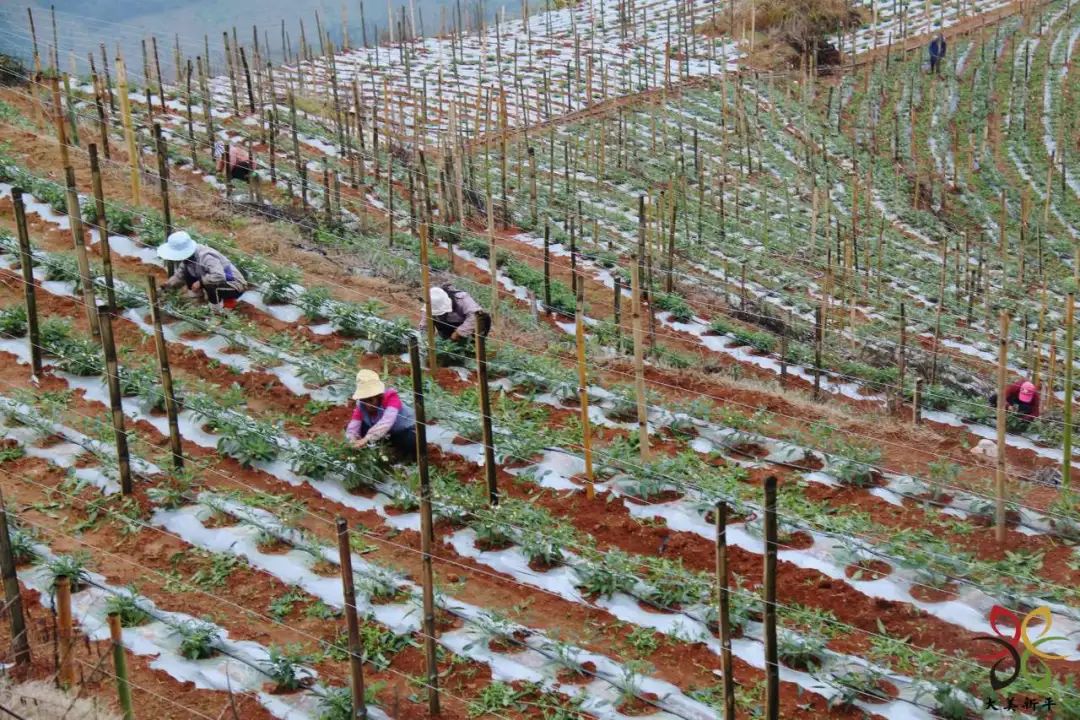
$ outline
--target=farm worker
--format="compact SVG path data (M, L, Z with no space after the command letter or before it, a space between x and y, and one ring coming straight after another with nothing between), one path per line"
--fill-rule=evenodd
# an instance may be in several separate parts
M175 231L167 238L166 242L158 247L157 252L162 259L179 263L164 287L171 289L185 286L194 292L201 293L216 310L235 308L238 299L248 287L245 279L229 260L216 250L195 242L186 231Z
M476 330L478 315L482 308L478 302L467 292L457 289L450 283L440 286L432 287L430 291L430 300L435 329L439 337L447 340L460 341L472 338ZM426 307L421 312L420 329L421 337L426 330ZM488 328L484 327L482 331L486 338Z
M930 66L931 73L940 73L940 67L946 55L947 44L942 34L940 32L931 42L929 46Z
M1040 395L1035 385L1029 381L1023 381L1010 384L1005 391L1005 402L1007 410L1017 414L1023 421L1028 422L1036 420L1040 413ZM990 398L991 405L996 406L998 400L997 393L993 393Z
M217 173L220 174L228 170L230 179L247 182L253 171L253 167L250 156L244 148L230 144L227 145L218 141L215 145L215 153L217 157Z
M358 448L369 446L388 437L391 444L401 459L411 461L415 459L416 446L415 419L411 408L403 403L396 390L387 387L374 370L360 369L356 377L356 387L353 397L355 405L350 421L346 428L346 435L351 447Z

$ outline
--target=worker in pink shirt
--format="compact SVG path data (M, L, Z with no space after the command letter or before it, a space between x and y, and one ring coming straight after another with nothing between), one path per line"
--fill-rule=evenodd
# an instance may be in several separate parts
M1023 421L1029 423L1037 419L1040 414L1040 395L1035 385L1029 381L1023 381L1010 384L1005 390L1005 402L1007 411L1014 413ZM990 404L996 408L998 400L997 392L990 396Z
M355 407L345 432L350 445L355 448L364 448L387 438L401 460L414 461L416 456L415 418L411 408L403 403L397 391L387 387L374 370L362 369L356 375L356 387L353 397Z

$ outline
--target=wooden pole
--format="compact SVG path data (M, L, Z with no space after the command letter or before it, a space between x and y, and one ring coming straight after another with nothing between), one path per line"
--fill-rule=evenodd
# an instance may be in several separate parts
M120 98L120 110L127 148L130 171L131 192L134 201L139 203L141 196L141 181L139 167L139 156L131 114L131 109L125 65L123 59L118 56L115 61L116 65L118 91ZM210 103L208 98L204 98L203 102L208 108Z
M7 510L0 490L0 574L2 572L5 601L10 621L12 654L16 667L26 668L31 663L31 656L14 555L10 540Z
M18 238L20 247L20 260L24 289L24 295L27 314L29 345L33 378L40 378L42 374L42 351L36 306L35 283L33 276L33 263L26 218L24 202L22 198L23 192L20 188L12 188L12 198L15 212Z
M425 221L419 224L420 245L421 276L425 317L425 328L429 371L433 376L437 367L435 330L431 304L431 288L428 241L428 225ZM452 246L448 249L453 252Z
M914 384L912 406L912 418L913 424L917 426L921 424L921 404L924 392L924 381L922 377L916 377Z
M436 648L436 636L434 598L434 584L432 554L433 538L432 495L429 473L426 433L426 416L422 372L417 338L412 335L409 339L409 353L411 362L417 457L420 493L423 623L424 645L426 662L429 714L437 717L440 713Z
M819 401L821 392L822 358L822 349L824 332L823 306L819 303L815 310L815 363L814 386L814 399Z
M75 678L73 660L72 656L74 648L71 601L71 586L70 579L66 577L57 577L55 585L55 602L57 617L57 626L59 651L58 664L58 681L61 688L66 689L73 687Z
M154 327L155 343L169 430L171 451L174 469L178 471L182 470L184 462L183 458L182 439L179 431L177 402L174 393L166 341L163 333L160 302L158 297L156 280L153 275L147 275L147 281L152 323Z
M491 289L490 320L492 327L496 324L498 318L499 286L497 274L497 250L494 229L494 215L492 197L488 191L486 208L487 212L487 230L489 249L489 262Z
M103 273L106 286L106 301L111 312L115 312L116 306L113 273L111 258L111 250L103 191L103 185L96 144L90 143L88 148L96 215L95 225L98 232L100 249L103 265Z
M545 220L544 237L543 275L544 279L543 284L544 302L545 309L549 317L552 313L551 300L550 265L550 220Z
M70 166L70 160L68 146L68 142L64 123L63 112L59 87L59 80L56 76L50 77L51 91L53 102L53 117L60 149L61 166L65 168Z
M112 647L113 660L120 706L124 720L134 720L133 705L128 675L125 650L122 640L122 631L119 613L113 612L108 614L108 622Z
M1064 487L1071 488L1072 426L1073 386L1075 293L1069 292L1066 297L1065 322L1064 394L1062 447L1063 451L1062 468L1062 483ZM1053 370L1051 370L1044 393L1048 398L1053 396Z
M1007 417L1005 391L1007 379L1008 344L1009 314L1003 310L1000 314L998 371L997 376L997 457L995 481L995 491L996 505L995 510L996 538L999 543L1003 543L1005 539L1005 490L1006 468L1006 421Z
M363 648L360 638L357 612L350 540L347 519L338 516L336 524L339 554L339 565L343 589L349 648L350 682L352 705L350 718L367 718L367 710L364 696L365 690L363 671Z
M101 321L101 338L105 356L107 381L110 398L111 413L116 445L116 449L122 494L126 496L133 493L127 437L125 429L116 350L112 328L112 314L107 304L98 307L98 315Z
M83 300L86 306L87 318L94 338L100 337L99 323L95 311L96 305L93 280L87 254L75 179L74 171L71 166L66 166L65 171L68 216L79 269L82 288Z
M642 462L647 462L649 454L649 442L644 372L643 339L643 332L641 312L641 292L638 262L640 258L631 255L632 317L634 350L635 388L637 400L637 414L639 430L639 443L640 455Z
M485 335L490 321L486 313L481 311L477 313L475 336L475 348L479 389L479 396L482 424L482 436L484 448L485 465L484 465L489 505L494 506L498 505L499 497L497 486L497 470L495 462L494 443L492 432L492 422L488 376L488 366Z
M723 720L735 720L735 700L732 645L730 619L729 576L727 552L726 529L728 518L728 502L719 502L716 507L715 514L716 536L716 572L717 580L719 628L721 647L721 669L723 681L723 705L724 709Z
M764 634L766 683L765 716L766 720L779 720L779 665L776 616L776 570L778 541L777 536L777 480L775 476L768 476L764 482L765 496L764 521L765 547L763 589L764 593Z
M595 497L595 481L592 456L591 424L589 414L589 404L584 325L583 288L584 282L579 280L577 286L575 335L576 339L578 374L579 384L578 389L583 438L587 498L591 500Z
M173 232L169 194L169 170L166 143L162 133L160 124L154 123L155 150L157 155L159 180L164 226L164 234L166 238ZM229 171L226 166L226 175Z

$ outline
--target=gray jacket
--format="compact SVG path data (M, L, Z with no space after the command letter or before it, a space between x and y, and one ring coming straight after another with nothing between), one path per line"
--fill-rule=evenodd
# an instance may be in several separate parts
M246 280L240 272L229 260L216 250L198 243L193 255L178 264L176 271L165 286L171 288L190 286L197 281L206 286L228 287L243 293L247 288Z

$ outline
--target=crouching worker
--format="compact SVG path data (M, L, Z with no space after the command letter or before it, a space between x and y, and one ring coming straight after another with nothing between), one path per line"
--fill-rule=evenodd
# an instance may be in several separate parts
M220 142L216 142L215 147L217 158L217 175L227 172L230 179L244 182L248 181L254 170L250 156L244 148Z
M1005 403L1007 412L1014 413L1024 426L1038 419L1040 412L1040 395L1035 385L1029 381L1011 383L1005 390ZM989 403L996 408L998 400L997 392L990 396Z
M187 232L178 231L171 234L157 250L162 259L179 263L165 287L171 289L186 287L196 293L201 293L216 310L235 308L238 299L247 288L245 279L226 257L212 248L196 243Z
M416 456L415 419L411 408L403 403L395 389L387 388L376 372L362 368L356 375L356 389L353 395L355 406L351 419L346 429L346 437L353 448L364 448L387 438L400 460L412 462Z
M435 331L443 340L463 341L471 339L477 327L478 315L483 308L469 293L455 288L450 284L430 288L430 301ZM421 312L420 329L421 337L426 331L426 307ZM482 332L486 338L488 328L484 326Z

